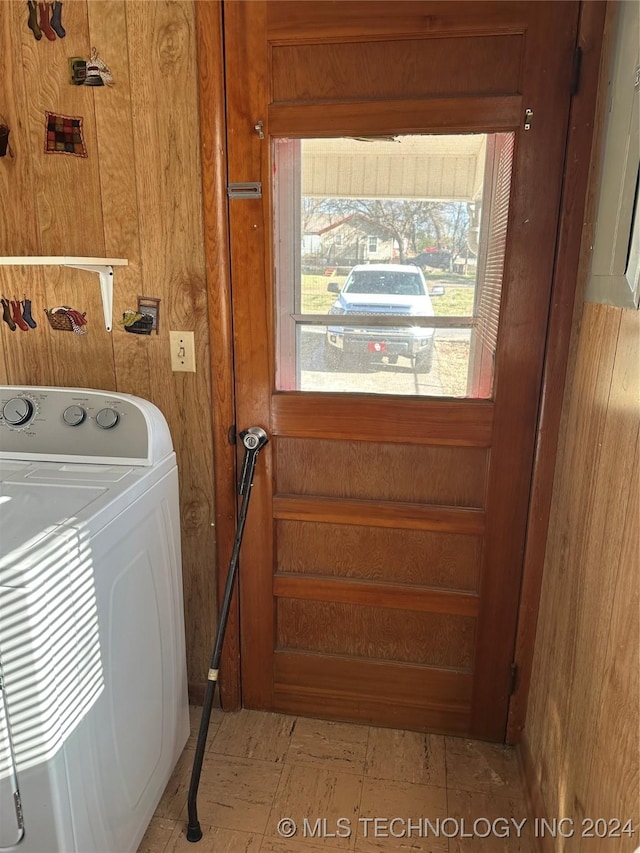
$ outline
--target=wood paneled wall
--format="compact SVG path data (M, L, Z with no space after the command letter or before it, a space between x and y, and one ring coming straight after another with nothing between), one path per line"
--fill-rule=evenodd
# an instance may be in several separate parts
M549 817L633 819L637 831L639 825L640 703L639 571L639 433L640 313L589 303L583 313L574 372L565 403L563 430L557 466L526 731L527 741ZM557 839L557 853L627 853L637 848L638 838L586 839L578 831L572 839Z
M189 681L200 684L205 677L215 624L215 599L210 370L202 212L195 17L193 2L157 2L75 0L63 4L64 39L36 41L27 26L26 2L0 3L0 113L10 125L13 156L0 159L0 255L67 255L128 258L130 266L115 269L114 321L142 295L161 298L159 336L128 335L116 322L112 333L105 332L97 275L55 267L0 267L0 292L10 298L31 297L38 328L25 333L0 322L0 383L100 387L138 395L153 401L167 416L177 453L180 474L182 543ZM88 159L44 152L44 110L83 117ZM75 87L68 82L67 57L88 57L94 45L116 79L113 87ZM197 373L171 372L168 330L195 330ZM88 312L87 336L51 330L42 309L63 304Z

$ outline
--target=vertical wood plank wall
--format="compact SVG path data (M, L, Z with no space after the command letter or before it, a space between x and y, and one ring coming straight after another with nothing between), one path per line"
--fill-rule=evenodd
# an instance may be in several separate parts
M557 466L531 689L525 734L549 817L634 819L636 838L591 839L576 837L556 840L557 853L630 853L638 845L640 733L639 540L639 362L640 312L587 303L583 315L572 382L568 384L562 436Z
M120 0L64 2L63 12L64 39L36 41L27 26L27 3L8 1L0 3L0 112L11 128L10 142L15 156L0 158L0 255L67 255L128 258L130 266L115 269L114 322L142 295L161 298L159 337L128 334L115 322L112 334L105 331L97 275L55 267L0 267L0 293L9 298L31 297L38 329L25 333L0 322L0 383L96 387L136 394L155 402L168 419L177 453L180 474L182 543L189 684L201 683L206 672L215 624L215 598L210 371L202 213L195 17L193 2ZM44 110L83 117L88 159L44 152ZM89 57L93 45L114 74L114 87L75 87L68 83L67 57ZM197 373L171 372L168 329L195 331ZM51 330L42 309L63 304L88 312L87 336Z

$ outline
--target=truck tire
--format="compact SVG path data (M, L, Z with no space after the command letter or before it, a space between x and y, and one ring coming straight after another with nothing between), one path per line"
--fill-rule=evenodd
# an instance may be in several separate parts
M422 373L427 373L431 371L433 364L433 347L432 345L414 356L414 366L416 371Z

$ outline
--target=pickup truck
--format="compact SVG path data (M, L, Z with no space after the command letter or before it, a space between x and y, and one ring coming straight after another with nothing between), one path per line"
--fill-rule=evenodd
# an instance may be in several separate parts
M354 266L341 290L336 282L329 282L328 291L339 294L328 314L339 316L359 315L411 317L432 317L434 313L424 276L418 266L391 264L372 264ZM362 324L349 326L345 318L345 325L327 326L325 349L325 362L328 369L335 370L349 363L381 361L385 357L390 364L396 364L399 357L409 358L415 370L426 373L431 369L434 349L434 328L416 325L363 327Z

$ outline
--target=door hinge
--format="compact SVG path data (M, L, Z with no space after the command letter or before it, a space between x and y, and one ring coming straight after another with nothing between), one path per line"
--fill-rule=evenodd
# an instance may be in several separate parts
M239 183L230 183L227 188L227 194L229 199L244 198L254 198L258 199L262 198L261 186L261 182L241 182Z
M572 76L570 95L573 96L579 92L580 85L582 62L582 50L580 46L576 46L574 54L574 58Z
M228 443L231 445L236 445L237 437L236 424L232 424L229 428L227 433Z
M512 696L515 692L518 685L518 681L519 671L518 666L515 662L511 664L510 671L509 696Z

